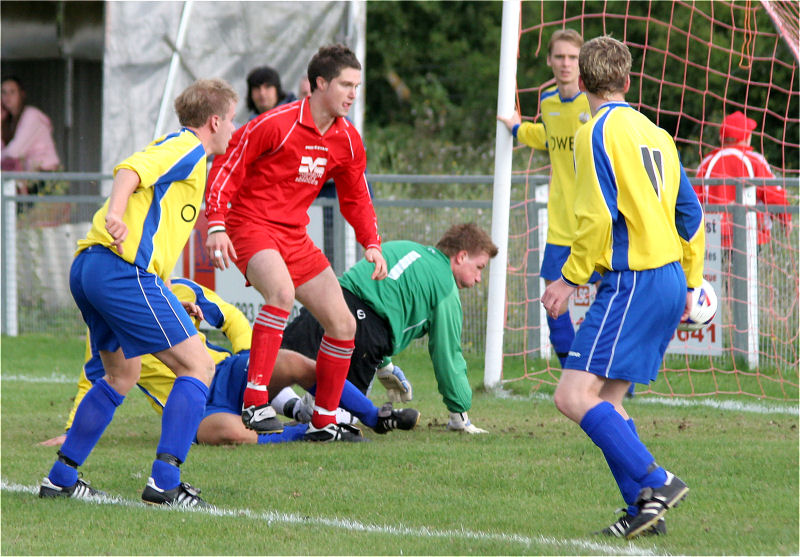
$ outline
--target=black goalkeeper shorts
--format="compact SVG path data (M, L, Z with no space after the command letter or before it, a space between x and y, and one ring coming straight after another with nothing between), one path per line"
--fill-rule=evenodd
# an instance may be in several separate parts
M392 341L389 328L386 322L358 297L348 290L343 288L344 298L351 312L356 319L357 327L355 338L355 346L350 365L347 379L365 394L382 360L392 354ZM317 355L323 334L323 328L307 308L301 308L299 315L288 324L284 332L281 348L295 351L315 360Z

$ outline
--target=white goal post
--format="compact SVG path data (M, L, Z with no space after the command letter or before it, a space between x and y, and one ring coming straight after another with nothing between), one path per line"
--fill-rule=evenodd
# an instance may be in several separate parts
M507 256L510 204L513 138L503 123L498 121L496 127L495 162L491 235L500 250L490 264L486 338L484 385L491 389L499 383L502 369ZM521 6L520 0L503 0L498 92L498 115L508 115L514 110L515 104L517 57L519 40L518 40Z
M734 234L734 246L730 271L723 273L719 267L722 258L719 231L706 254L706 270L710 267L720 282L724 273L731 285L726 295L730 315L726 316L727 352L735 358L741 355L750 370L758 369L766 353L759 345L760 337L770 335L769 328L762 334L763 310L760 298L769 298L769 292L759 294L760 275L767 274L759 270L758 222L755 208L758 203L755 194L757 185L767 185L791 188L796 199L797 177L784 177L767 180L761 178L739 179L736 184L736 203L729 209L712 203L705 206L707 236L709 223L723 211L731 211L738 233ZM514 139L504 124L498 121L496 127L495 160L491 236L498 248L498 255L490 262L486 330L484 385L487 389L495 389L502 380L507 303L512 164ZM517 0L503 0L499 69L497 115L508 116L515 109L518 53L521 24L521 2ZM541 358L549 359L550 353L546 323L540 307L535 307L539 322L533 335L525 338ZM704 344L699 352L692 339L679 338L683 343L681 350L668 348L668 352L692 355L716 355ZM545 246L547 222L545 209L535 209L542 214L535 219L539 229L538 246ZM693 184L719 185L720 179L690 179ZM532 305L537 305L543 283L527 301L529 310ZM782 212L797 214L797 207L780 206ZM722 340L715 336L716 350L722 351ZM723 293L721 283L715 282L718 292ZM796 293L796 277L790 288ZM514 343L513 332L506 341ZM773 206L766 209L773 213L778 206ZM709 265L709 253L716 266ZM785 361L796 362L790 355ZM765 209L762 202L759 212Z

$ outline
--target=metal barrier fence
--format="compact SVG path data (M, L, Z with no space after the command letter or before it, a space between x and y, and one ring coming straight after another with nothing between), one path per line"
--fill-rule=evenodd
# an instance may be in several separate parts
M68 287L68 273L77 240L85 235L94 213L104 200L104 196L48 195L18 195L15 180L90 181L100 183L111 179L111 175L94 173L6 173L2 177L1 220L2 240L0 250L2 293L0 298L2 333L8 335L35 332L63 335L82 334L84 326L71 298ZM405 239L433 245L450 225L457 222L473 221L491 231L491 176L367 175L370 183L424 183L435 187L441 184L486 185L487 200L375 199L374 203L384 240ZM315 203L325 210L325 251L339 275L359 254L338 210L336 200L320 198ZM485 342L487 283L463 292L464 322L463 343L466 352L482 352ZM538 226L536 216L547 204L528 200L523 224L529 233ZM535 303L539 286L534 263L523 280L528 299ZM512 178L513 184L531 187L548 183L548 176L518 176ZM759 206L761 211L794 213L796 220L797 206ZM745 276L746 258L738 258L734 263L733 276ZM729 209L738 221L752 208L738 205ZM733 329L739 337L737 344L746 345L746 326L737 326ZM737 323L747 323L746 309L742 305ZM785 180L771 180L759 183L787 185ZM722 183L720 180L705 180L706 184ZM792 179L790 186L796 189L798 180ZM741 291L734 299L747 299ZM709 206L708 210L722 210L720 206ZM516 249L512 241L509 245L509 253ZM744 253L744 249L734 249L734 254ZM514 344L513 332L507 340Z
M99 184L112 179L112 175L93 173L19 173L4 172L2 176L0 264L2 268L0 306L0 322L3 334L44 333L58 335L82 335L85 328L69 292L68 275L77 240L84 236L90 227L92 216L105 200L103 195L21 195L16 192L16 180L95 182ZM396 239L412 240L428 245L435 244L450 225L457 222L474 221L487 230L491 229L491 200L397 200L375 199L374 203L384 241ZM360 256L360 248L356 248L335 199L318 198L314 204L323 208L325 221L324 250L337 274L341 274L347 266ZM481 351L485 337L486 284L461 292L465 318L463 340L465 351ZM492 176L444 176L368 175L369 183L427 183L434 187L439 184L469 184L486 186L487 198L491 195ZM536 177L535 183L547 183L547 177ZM524 177L514 177L514 183L524 183Z

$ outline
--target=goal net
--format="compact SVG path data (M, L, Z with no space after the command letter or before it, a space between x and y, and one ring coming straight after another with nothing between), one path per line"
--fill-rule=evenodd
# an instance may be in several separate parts
M540 91L554 83L551 69L544 65L549 37L557 29L572 28L588 39L606 33L628 44L633 57L632 84L626 100L673 136L688 174L693 177L703 157L719 146L719 132L723 116L739 110L757 122L751 146L765 156L777 178L770 180L724 180L736 187L736 202L724 205L705 202L707 241L705 276L715 287L721 304L712 323L698 332L678 332L669 347L660 377L646 392L670 396L733 394L772 399L798 400L800 312L798 306L798 200L800 109L798 94L798 4L794 2L563 2L522 2L518 39L516 103L524 121L537 121ZM525 392L556 383L561 370L550 345L545 313L539 300L545 284L538 276L547 227L547 186L550 169L547 153L516 144L513 153L513 175L524 177L523 184L512 186L509 219L501 384ZM581 287L571 301L570 314L577 327L593 298L593 288ZM751 192L764 185L786 191L786 203L762 204ZM724 211L732 218L733 241L722 239L720 222ZM694 185L717 185L723 181L693 178Z

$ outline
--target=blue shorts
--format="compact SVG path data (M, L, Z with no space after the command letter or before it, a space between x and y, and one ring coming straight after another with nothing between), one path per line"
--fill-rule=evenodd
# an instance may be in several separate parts
M94 245L78 254L72 264L70 274L70 291L89 329L92 351L104 350L114 352L121 347L126 358L163 351L197 334L194 324L179 300L167 287L160 277L126 261L106 247Z
M226 413L241 416L242 410L243 394L246 386L249 357L249 350L229 357L217 364L215 375L209 390L209 395L203 416L203 420L214 413ZM282 433L269 435L259 442L278 443L289 442L302 440L308 428L308 424L285 425Z
M231 356L217 364L215 374L209 389L209 393L203 418L207 417L212 414L223 412L241 416L242 410L243 396L247 381L249 357L249 350Z
M540 277L546 280L553 281L558 280L561 276L561 272L562 268L569 256L571 251L570 246L565 246L547 243L544 252L540 272ZM593 284L602 279L601 275L595 271L590 278L587 284Z
M170 372L164 374L164 367L154 367L148 364L147 355L143 355L142 367L140 376L137 386L148 398L152 406L157 412L162 413L175 379L175 375ZM87 380L93 384L105 375L105 370L101 359L97 351L93 351L91 357L83 366L83 371ZM154 355L149 358L155 359Z
M676 329L685 306L687 292L685 275L679 263L675 262L653 270L608 272L604 275L595 298L577 332L563 368L585 371L611 379L621 379L646 385L656 379L668 344Z

